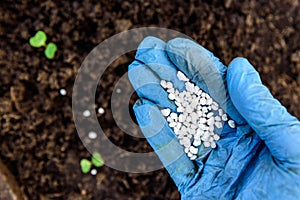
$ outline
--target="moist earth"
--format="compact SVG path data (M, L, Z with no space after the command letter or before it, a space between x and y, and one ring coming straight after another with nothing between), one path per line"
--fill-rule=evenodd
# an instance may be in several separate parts
M98 169L97 175L83 174L80 169L80 159L91 157L78 137L73 120L71 94L76 75L85 57L96 45L113 35L132 28L152 26L162 27L176 30L189 36L214 53L227 66L233 58L240 56L248 58L259 72L263 82L293 116L300 117L300 35L300 6L297 0L251 1L243 2L231 0L219 1L185 1L141 0L137 1L121 0L112 1L100 0L67 1L1 0L0 5L0 126L0 158L13 175L26 199L72 199L76 200L95 199L179 199L180 195L165 168L154 172L139 174L121 172L105 166ZM110 104L110 96L118 79L127 71L127 67L134 57L134 51L117 59L104 74L103 79L98 85L95 105L105 108L105 113L97 116L99 121L109 139L122 148L135 152L145 152L152 151L145 139L139 139L127 135L117 126L112 116ZM28 41L38 30L42 30L47 34L48 40L57 44L58 51L54 59L49 60L44 56L43 48L38 49L30 46ZM59 92L60 88L66 88L67 96L61 96ZM134 94L129 102L131 107L137 98ZM128 81L122 86L126 88L132 87Z

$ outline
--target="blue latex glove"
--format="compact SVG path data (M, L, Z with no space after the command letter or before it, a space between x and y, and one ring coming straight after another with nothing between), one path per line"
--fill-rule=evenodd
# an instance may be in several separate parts
M150 144L159 157L176 184L183 199L273 199L300 199L300 124L298 119L290 115L285 108L274 98L266 87L262 85L259 75L248 61L242 58L235 58L227 68L210 52L199 45L190 40L179 38L174 39L166 43L154 37L147 37L140 45L137 52L135 61L129 66L129 78L141 99L134 106L135 115L142 131ZM221 138L217 143L217 148L213 150L200 146L198 154L199 158L192 161L186 156L183 149L179 144L173 132L160 112L158 107L164 108L168 107L175 111L175 104L168 100L166 92L158 85L161 79L172 81L179 90L183 89L184 85L176 76L177 70L183 71L191 81L210 94L236 123L237 127L232 129L225 125L221 133ZM220 95L225 90L225 95Z

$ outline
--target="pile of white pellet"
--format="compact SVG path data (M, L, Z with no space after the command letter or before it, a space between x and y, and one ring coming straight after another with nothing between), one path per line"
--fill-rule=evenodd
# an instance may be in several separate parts
M219 107L218 103L213 100L208 94L201 90L198 86L193 84L180 70L177 74L178 79L185 82L185 90L181 92L174 87L172 82L161 80L160 84L168 93L168 98L173 101L174 101L177 107L177 111L173 112L168 108L162 109L161 112L165 116L168 123L178 138L180 144L183 145L185 152L190 159L193 160L197 158L198 148L202 143L204 147L216 148L216 141L220 139L219 135L215 133L215 128L221 129L223 127L223 123L226 121L231 128L235 128L235 124L233 120L228 120L227 114Z

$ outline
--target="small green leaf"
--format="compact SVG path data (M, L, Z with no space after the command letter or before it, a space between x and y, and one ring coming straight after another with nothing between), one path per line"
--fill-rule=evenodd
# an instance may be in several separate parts
M80 162L81 169L83 173L88 173L90 171L92 164L89 160L85 159L82 159Z
M55 44L51 42L47 45L47 46L45 50L45 54L48 59L53 59L55 55L56 50L57 52L57 48L56 44Z
M46 35L43 31L39 31L34 35L36 36L31 37L29 41L30 45L34 47L41 47L46 45L47 36Z
M92 162L94 166L99 167L103 166L104 165L104 161L101 155L101 154L96 152L96 153L93 154L92 158Z

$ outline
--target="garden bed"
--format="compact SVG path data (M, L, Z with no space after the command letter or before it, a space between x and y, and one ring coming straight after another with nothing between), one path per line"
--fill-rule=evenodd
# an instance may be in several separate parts
M173 29L188 35L213 52L227 65L236 56L247 57L260 73L263 81L271 91L294 116L300 117L300 36L300 6L298 1L287 0L281 1L253 1L242 3L238 1L206 1L202 3L194 1L164 1L160 0L130 1L88 1L11 1L5 0L0 2L0 117L0 157L15 178L22 192L29 199L180 199L179 193L165 169L143 174L132 174L118 171L105 166L97 169L97 175L85 174L80 171L80 159L91 157L77 135L73 119L71 104L72 88L80 66L86 56L97 44L119 32L138 27L155 26ZM95 104L104 108L105 113L97 116L108 137L115 143L125 149L137 152L146 152L152 150L145 140L127 136L116 125L112 117L110 107L110 96L117 81L127 70L127 66L133 59L134 53L120 57L105 73L106 79L99 84ZM54 59L47 59L42 49L30 47L29 40L39 29L47 33L48 39L56 44L58 49ZM66 89L67 93L64 97L59 92L61 88ZM135 97L129 103L133 104Z

